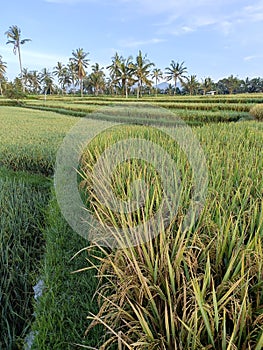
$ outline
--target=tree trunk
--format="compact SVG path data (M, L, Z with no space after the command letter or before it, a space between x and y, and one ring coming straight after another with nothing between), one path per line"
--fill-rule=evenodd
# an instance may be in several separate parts
M21 76L22 87L24 94L25 92L24 80L23 75L22 64L21 57L20 46L18 43L18 51L19 61Z
M141 84L140 80L138 80L137 93L137 99L139 99L140 95L140 90Z
M3 95L3 93L1 81L0 82L0 95Z
M81 97L83 97L83 81L84 80L80 79L80 87Z
M176 95L176 88L177 78L174 78L175 87L174 88L174 95Z

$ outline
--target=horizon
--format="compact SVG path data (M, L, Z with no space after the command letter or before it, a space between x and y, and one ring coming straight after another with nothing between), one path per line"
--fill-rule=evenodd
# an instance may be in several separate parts
M263 37L256 34L261 32L263 28L263 0L252 1L242 0L221 0L219 4L209 0L190 0L183 4L173 0L168 0L164 3L147 0L39 0L28 0L21 2L17 0L2 5L2 18L0 26L0 54L7 65L7 78L12 81L19 73L18 57L14 55L12 45L6 45L7 39L5 33L11 25L17 25L21 30L21 39L29 38L33 41L21 46L23 68L40 71L45 67L51 71L58 61L67 64L73 50L83 48L85 52L89 52L90 65L87 70L89 74L91 65L97 62L104 68L111 64L111 58L116 52L125 57L132 55L134 59L140 50L151 61L164 72L172 60L180 62L184 61L187 68L187 75L196 75L199 81L209 76L215 81L234 75L240 79L262 77L263 43Z

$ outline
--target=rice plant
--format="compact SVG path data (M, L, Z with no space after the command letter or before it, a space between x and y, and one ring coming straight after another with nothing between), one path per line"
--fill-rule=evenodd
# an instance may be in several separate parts
M1 330L0 339L0 348L8 350L15 349L21 349L23 344L23 339L30 328L33 318L33 286L36 282L39 263L43 249L43 238L41 234L41 230L43 226L43 210L47 202L48 196L47 187L42 193L41 188L21 180L5 179L0 178L0 272L1 276L0 289L0 312L1 316L0 323Z
M152 191L152 197L148 196L149 204L136 215L128 214L116 214L93 190L93 183L101 183L103 174L95 178L92 170L105 146L118 141L120 137L118 133L104 134L93 143L82 159L83 171L80 185L88 202L87 207L93 212L101 226L129 228L140 223L143 228L141 240L135 245L117 250L108 250L97 244L89 249L97 259L98 263L93 265L102 282L98 292L101 307L99 313L88 316L93 321L87 331L98 324L104 325L106 336L104 342L100 349L116 348L121 349L249 349L261 349L263 345L263 187L262 171L263 165L262 143L263 131L260 123L248 123L208 126L195 129L206 155L210 178L207 201L196 224L189 229L183 229L183 221L191 190L191 183L186 171L185 176L188 189L181 198L176 215L167 227L165 220L159 222L157 235L148 241L143 238L151 236L146 223L148 217L154 214L155 203L159 201L162 195L160 180L150 171L151 178L142 178L156 185L157 189ZM120 199L127 199L127 189L143 170L142 164L126 164L116 177L114 172L111 181L111 186L115 188ZM179 155L172 143L167 142L166 148L171 154L175 154L181 171L187 168L187 160ZM142 129L134 127L130 132L136 137L142 135ZM110 233L121 243L127 240L119 237L113 228ZM144 136L152 136L149 130L143 129ZM105 256L97 255L98 247ZM159 134L155 139L163 142ZM121 133L128 135L124 128ZM135 171L132 166L139 167Z
M66 133L70 128L76 122L76 118L62 116L52 113L38 111L34 111L22 108L12 107L1 107L0 120L0 166L4 166L17 171L21 170L33 173L38 173L46 175L53 175L56 152Z

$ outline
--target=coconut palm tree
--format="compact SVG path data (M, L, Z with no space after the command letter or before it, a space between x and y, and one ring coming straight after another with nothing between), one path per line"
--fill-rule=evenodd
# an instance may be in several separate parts
M184 82L182 83L185 90L189 92L190 96L191 95L195 94L200 84L199 83L196 77L196 75L191 75L189 78L188 76L186 82Z
M157 68L154 68L152 72L151 78L152 77L154 80L155 78L155 94L157 97L157 89L158 91L157 87L158 81L163 77L163 73L162 73L161 69Z
M117 94L117 84L119 80L119 67L123 59L123 57L121 56L116 52L114 56L110 59L112 59L112 61L111 65L107 66L106 69L108 69L110 73L110 76L114 91L115 91L115 94Z
M75 51L73 49L72 53L73 57L69 59L75 64L77 71L78 77L80 86L81 96L83 96L83 79L86 75L85 67L86 68L87 68L89 64L89 59L86 58L89 53L84 52L83 48L80 48Z
M69 74L69 78L71 81L71 83L73 87L73 93L75 93L75 89L76 83L78 76L77 68L75 64L70 60L69 61L69 62L67 66L68 74Z
M72 81L70 73L68 69L66 68L68 67L64 67L61 73L61 75L59 79L58 79L60 86L61 84L62 89L62 93L66 91L66 86L69 87L72 83Z
M167 80L169 81L173 79L174 81L174 96L176 93L176 88L177 80L179 80L181 84L183 83L184 79L186 79L185 73L187 73L187 69L188 68L184 67L184 62L180 63L173 60L172 60L170 64L170 67L166 67L166 71L165 73L167 76Z
M15 25L12 26L10 26L8 31L5 32L5 34L9 40L5 43L8 44L12 44L13 46L13 51L15 55L18 52L19 63L21 76L22 79L23 91L24 93L25 89L25 88L23 80L23 73L21 57L21 45L25 44L27 42L31 41L31 39L21 39L21 31L19 27Z
M202 83L202 87L204 95L209 91L211 90L214 83L213 82L211 78L209 77L208 77L204 79Z
M62 93L63 95L63 88L61 79L63 76L64 72L64 68L65 68L62 62L57 62L57 65L54 67L53 72L54 75L57 76L59 84L60 84Z
M0 54L0 93L2 96L3 92L2 87L2 83L4 79L4 76L6 72L6 67L7 69L6 61L5 63L2 59L2 57Z
M35 70L34 70L30 72L29 79L29 84L33 93L36 94L40 92L41 87L40 78L40 74Z
M70 86L71 82L72 84L71 73L68 68L61 63L62 62L57 62L57 66L54 67L53 74L58 77L58 82L59 82L62 94L65 90L65 86Z
M43 88L45 95L49 93L50 95L55 90L54 81L54 80L51 73L49 72L47 68L44 68L40 74L40 81L43 87Z
M95 96L98 96L99 92L103 90L105 86L105 73L103 72L103 68L100 68L98 63L96 63L90 68L92 68L92 72L89 76L89 83L92 87L93 90L95 94Z
M132 61L132 56L130 56L126 59L124 58L123 57L119 63L117 77L121 83L122 96L123 95L125 94L126 98L128 98L128 92L129 84L130 86L133 82L132 77L132 71L131 67Z
M28 69L29 68L23 68L22 71L22 76L20 73L19 78L20 78L22 83L23 83L25 89L28 89L30 82L30 73Z
M152 83L148 78L150 74L150 70L153 65L154 67L154 63L150 62L147 58L147 55L143 56L141 50L140 50L136 58L136 59L135 63L131 63L129 66L131 70L131 71L135 78L135 82L137 83L137 97L138 99L141 95L141 89L143 84L148 85L146 86L151 86Z

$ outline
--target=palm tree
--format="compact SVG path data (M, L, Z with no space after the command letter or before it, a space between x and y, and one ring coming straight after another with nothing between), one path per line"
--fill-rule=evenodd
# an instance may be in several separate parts
M118 72L118 76L117 76L121 83L122 96L125 93L126 98L128 98L128 91L129 83L133 83L132 76L132 71L131 67L132 61L132 56L130 56L126 59L122 58L120 62L119 61Z
M209 77L208 77L204 79L202 83L202 87L204 95L209 91L212 89L213 83L212 79Z
M157 68L154 68L152 72L152 76L151 76L154 80L155 78L155 94L157 98L157 89L158 91L157 87L158 81L163 77L163 73L162 73L161 69Z
M83 96L83 79L86 75L85 67L86 68L87 68L89 63L89 59L86 58L89 53L84 52L83 48L80 48L75 51L73 50L72 52L73 58L70 59L75 65L77 69L78 78L80 83L80 86L81 96Z
M195 94L199 86L199 83L197 79L196 80L196 75L192 75L189 77L187 77L187 81L182 83L184 84L183 85L186 90L189 91L190 95L191 95Z
M21 31L19 27L15 25L11 26L10 26L8 31L5 32L5 34L9 40L5 43L14 45L13 50L14 54L16 54L18 52L19 63L20 67L20 71L22 80L23 92L25 91L25 87L23 81L23 73L21 57L21 45L25 44L27 42L32 40L30 39L21 39Z
M103 71L103 68L100 68L98 63L95 63L92 67L92 72L89 76L88 79L88 83L91 87L93 90L95 94L95 96L98 96L99 92L103 90L105 86L105 75Z
M174 60L172 60L170 64L170 67L166 67L166 71L165 73L167 76L167 80L169 81L173 79L174 81L174 96L176 93L176 88L177 80L179 80L181 84L183 83L183 79L184 79L187 77L183 74L187 73L187 69L188 68L184 67L184 62L181 63L177 62L176 64Z
M0 92L1 96L3 94L2 85L2 81L4 80L4 76L6 72L6 67L7 69L6 61L5 63L2 59L2 56L0 54Z
M123 57L121 56L116 52L114 56L112 58L111 57L112 61L111 65L107 66L106 69L108 69L110 73L110 76L115 93L116 95L117 93L117 84L119 80L119 68L121 63L123 59Z
M22 75L19 76L19 79L20 77L22 83L23 83L25 89L29 87L28 86L30 81L30 73L28 69L29 68L23 68L22 71Z
M33 93L37 94L40 91L41 87L40 79L40 74L35 70L34 70L30 72L29 79L29 84Z
M137 97L138 99L141 95L141 88L143 84L145 84L149 86L151 86L152 82L147 78L150 74L150 68L155 65L147 59L147 55L143 56L141 50L140 50L138 55L136 58L136 62L129 65L131 71L135 77L135 82L137 82Z
M55 88L54 85L54 83L52 75L47 69L48 68L44 68L41 73L40 76L40 81L43 85L45 96L47 93L52 94L52 90L53 92Z
M69 74L69 78L71 81L72 86L73 84L73 93L75 93L75 91L76 81L78 76L77 72L77 68L75 64L70 60L69 61L69 62L67 66L68 74Z
M63 64L61 62L57 62L57 64L54 68L53 73L56 77L57 76L59 84L60 84L62 93L63 95L63 89L61 77L62 78L64 74L64 68L65 68Z

